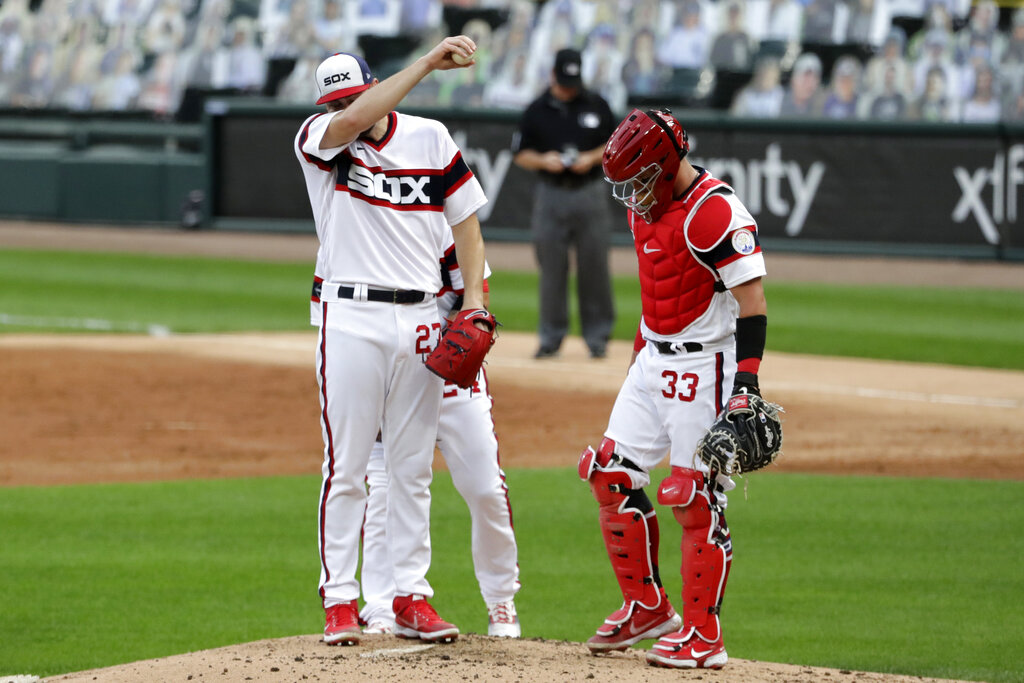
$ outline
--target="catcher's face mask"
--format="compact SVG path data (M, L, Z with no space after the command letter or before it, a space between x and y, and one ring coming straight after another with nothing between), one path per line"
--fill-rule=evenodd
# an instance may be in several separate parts
M649 223L653 222L652 211L659 202L657 194L658 186L658 179L662 174L662 168L652 163L643 169L633 177L622 181L614 181L606 177L606 181L612 184L612 193L613 199L635 213L645 221ZM659 211L659 215L663 212Z

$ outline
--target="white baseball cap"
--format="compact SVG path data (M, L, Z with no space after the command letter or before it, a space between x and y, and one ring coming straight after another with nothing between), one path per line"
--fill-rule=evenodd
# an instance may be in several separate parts
M317 105L349 96L366 90L372 83L374 79L369 67L362 57L347 53L337 53L327 58L317 67L315 77L321 97L316 101Z

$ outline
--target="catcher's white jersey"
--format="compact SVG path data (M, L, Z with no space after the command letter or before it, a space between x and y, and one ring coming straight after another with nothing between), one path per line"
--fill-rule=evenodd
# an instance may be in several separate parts
M442 253L451 227L468 218L486 203L486 196L445 127L434 120L392 112L388 118L388 131L379 143L360 138L347 145L323 150L318 148L333 114L324 112L307 118L296 136L293 147L303 169L320 244L315 273L327 283L358 283L386 288L437 292L442 286L436 255Z
M643 309L640 332L644 339L656 341L701 343L705 350L722 348L733 344L738 305L728 289L766 274L754 219L729 186L702 169L700 174L680 200L674 202L660 219L649 225L630 213L630 224L637 252Z

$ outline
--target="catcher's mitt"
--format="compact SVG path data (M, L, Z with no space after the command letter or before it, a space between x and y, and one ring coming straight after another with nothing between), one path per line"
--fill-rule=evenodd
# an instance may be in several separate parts
M484 309L460 311L441 336L440 342L424 361L427 368L441 377L463 388L468 388L472 386L487 354L496 339L497 322L493 315ZM485 323L490 329L484 331L474 324L478 321Z
M782 443L782 429L779 414L783 409L779 405L766 401L755 393L737 393L730 398L727 406L697 445L696 455L713 470L727 475L744 473L758 470L770 464L779 456Z

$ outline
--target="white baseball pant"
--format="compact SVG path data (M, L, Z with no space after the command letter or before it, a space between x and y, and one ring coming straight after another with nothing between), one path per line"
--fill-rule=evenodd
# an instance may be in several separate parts
M473 388L461 389L452 384L445 384L437 435L437 444L447 465L454 485L467 504L471 515L471 545L475 573L483 599L487 605L512 600L520 587L517 549L505 476L501 469L491 410L493 401L489 393L486 374L482 369ZM363 560L361 575L365 605L360 616L367 622L377 618L393 619L390 605L395 586L388 580L387 566L394 555L394 544L388 545L387 530L380 522L389 500L385 485L388 478L384 456L387 448L377 442L370 458L367 474L369 493L363 531Z
M379 429L385 444L389 472L386 525L393 552L392 575L398 593L434 595L426 577L431 558L429 528L431 468L441 400L442 381L423 366L422 355L435 346L440 325L436 303L432 298L418 304L397 305L389 303L343 300L322 303L317 354L318 383L320 388L321 422L325 446L318 524L321 563L320 592L325 607L359 598L360 586L356 576L362 520L365 512L367 463Z
M735 350L731 343L720 348L691 353L661 354L653 344L648 343L640 352L630 369L614 404L605 436L615 442L615 452L640 467L643 471L621 468L631 477L632 488L642 488L650 483L649 471L658 465L668 451L671 465L699 470L707 474L710 470L695 454L696 445L728 398L736 371ZM718 474L716 492L719 504L724 508L727 503L725 493L736 486L728 476Z

